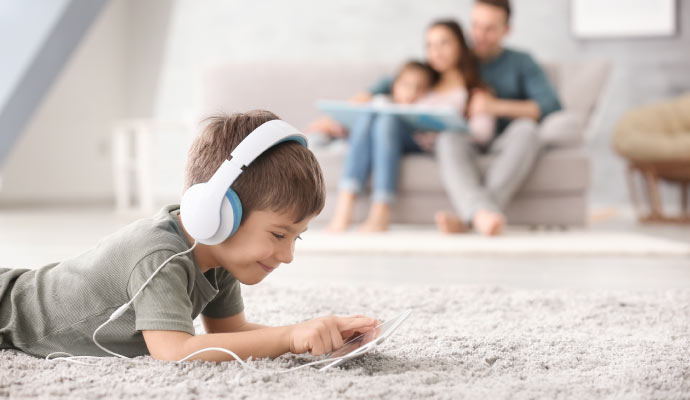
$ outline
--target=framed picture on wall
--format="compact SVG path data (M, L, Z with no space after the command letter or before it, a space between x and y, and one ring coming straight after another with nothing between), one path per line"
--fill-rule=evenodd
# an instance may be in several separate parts
M676 14L677 0L571 0L571 28L575 37L584 39L595 38L655 37L673 36L676 32Z

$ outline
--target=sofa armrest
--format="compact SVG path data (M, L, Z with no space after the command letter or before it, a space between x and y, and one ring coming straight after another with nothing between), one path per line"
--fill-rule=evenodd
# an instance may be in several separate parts
M566 110L550 113L539 125L539 138L542 145L548 147L568 147L580 145L584 144L584 136L586 124L586 118L584 113L580 112Z

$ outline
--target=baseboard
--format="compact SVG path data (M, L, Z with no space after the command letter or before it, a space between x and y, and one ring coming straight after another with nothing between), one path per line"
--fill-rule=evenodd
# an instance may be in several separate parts
M39 209L50 208L63 208L67 209L74 208L82 208L86 207L93 208L114 208L114 200L112 196L104 196L106 197L76 198L27 199L4 199L0 198L0 208L7 209L16 209L35 208Z

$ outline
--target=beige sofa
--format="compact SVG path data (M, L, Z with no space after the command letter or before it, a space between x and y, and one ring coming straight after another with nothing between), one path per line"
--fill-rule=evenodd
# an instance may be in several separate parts
M533 171L506 211L510 224L566 226L585 224L587 219L587 202L590 179L590 160L585 147L585 133L608 75L609 65L598 61L543 65L560 97L565 110L548 116L540 126L540 136L544 144L544 149ZM202 113L244 111L256 108L269 109L293 125L303 128L320 114L313 104L318 99L345 99L367 87L381 77L391 74L396 66L384 65L303 64L257 64L227 64L209 68L202 77ZM436 162L431 155L409 155L402 162L399 189L399 197L393 209L393 221L407 223L432 223L435 210L453 210L440 180ZM323 145L317 140L311 145L323 168L328 192L326 208L318 220L327 220L332 214L347 145L344 141ZM357 206L356 219L364 218L368 203L368 197L364 195ZM492 156L488 155L480 161L484 168L491 162Z

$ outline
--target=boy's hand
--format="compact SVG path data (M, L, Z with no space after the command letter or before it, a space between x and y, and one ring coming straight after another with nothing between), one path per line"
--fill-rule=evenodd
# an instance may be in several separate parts
M289 344L290 352L297 354L308 352L315 356L329 353L343 346L345 340L350 338L356 333L364 333L374 328L379 322L375 319L369 318L362 315L357 315L350 317L341 317L331 316L318 318L300 323L292 326L289 332Z

